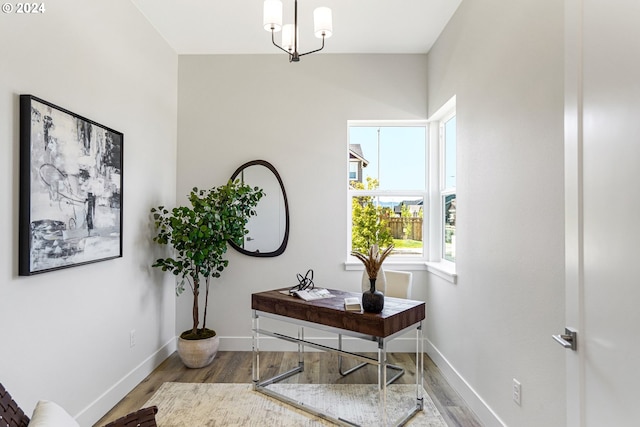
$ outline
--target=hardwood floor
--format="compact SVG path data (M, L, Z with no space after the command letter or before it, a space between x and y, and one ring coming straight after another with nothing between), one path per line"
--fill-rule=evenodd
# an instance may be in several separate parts
M200 369L190 369L183 366L176 352L168 358L103 417L94 427L101 426L119 417L143 407L144 404L164 382L209 383L252 383L252 352L219 352L211 366ZM450 427L480 427L480 423L457 393L451 388L430 358L425 355L424 387L427 392ZM339 376L337 372L337 358L335 354L319 352L305 353L305 372L290 378L284 382L304 383L311 382L320 383L332 381ZM265 378L297 365L297 352L260 352L261 377ZM407 353L390 353L387 358L390 364L400 364L406 367L406 373L396 382L410 384L415 382L415 355ZM375 367L366 367L340 379L340 383L370 383L376 381L377 376ZM354 362L345 360L345 364Z

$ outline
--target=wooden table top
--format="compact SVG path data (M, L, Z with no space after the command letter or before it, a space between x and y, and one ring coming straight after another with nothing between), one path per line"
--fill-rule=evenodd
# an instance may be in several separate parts
M349 297L357 297L361 299L362 294L331 289L328 289L334 297L309 301L305 301L297 297L283 294L280 290L288 290L288 288L284 288L252 294L252 309L327 326L333 327L382 338L392 335L425 319L425 302L389 297L385 296L383 312L377 314L371 313L345 311L344 306L344 298Z

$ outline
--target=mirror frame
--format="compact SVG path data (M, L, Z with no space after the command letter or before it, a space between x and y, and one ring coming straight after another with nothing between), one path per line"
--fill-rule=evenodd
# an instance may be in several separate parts
M285 230L281 245L275 251L269 252L251 252L239 246L235 243L229 240L228 244L242 254L255 257L275 257L281 255L285 250L288 242L289 230L290 226L288 202L286 193L283 182L278 172L272 164L264 160L254 160L245 163L236 169L230 179L234 182L243 170L248 167L257 165L266 167L274 174L279 184L283 196L285 213Z

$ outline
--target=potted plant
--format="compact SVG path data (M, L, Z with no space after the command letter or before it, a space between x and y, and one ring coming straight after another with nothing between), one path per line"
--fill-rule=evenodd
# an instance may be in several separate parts
M183 293L187 286L193 291L192 328L182 332L178 340L178 352L185 366L196 368L206 366L212 362L216 354L219 342L215 331L206 327L208 301L211 278L217 278L228 265L228 261L224 258L229 240L241 245L247 231L246 225L250 217L256 214L255 208L264 193L262 189L240 184L239 180L233 181L229 180L227 184L207 190L192 189L188 197L191 206L175 207L170 211L163 206L151 209L157 232L153 240L159 244L172 246L174 254L170 257L157 259L152 265L177 276L176 287L177 296ZM199 298L203 282L205 294L202 324L200 328L200 315Z
M393 251L394 245L390 245L381 252L378 245L374 243L366 254L358 251L352 251L351 254L361 261L364 265L366 274L369 281L369 288L363 292L362 300L363 310L366 312L378 313L382 312L384 305L384 294L376 289L376 281L382 269L382 264L387 257Z

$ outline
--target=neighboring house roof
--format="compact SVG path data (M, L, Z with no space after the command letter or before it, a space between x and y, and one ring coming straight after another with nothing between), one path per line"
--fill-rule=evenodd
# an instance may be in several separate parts
M423 200L421 199L419 200L405 200L398 204L399 205L394 206L394 213L401 213L402 209L403 204L404 205L408 206L410 212L416 212L420 210L422 208L423 204Z
M361 146L360 144L350 144L349 147L349 152L350 160L353 159L360 160L362 163L363 167L366 167L369 163L364 157Z
M423 202L425 202L421 199L417 199L419 200L405 200L400 203L400 205L409 205L407 206L416 205L423 205Z

